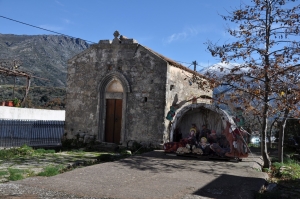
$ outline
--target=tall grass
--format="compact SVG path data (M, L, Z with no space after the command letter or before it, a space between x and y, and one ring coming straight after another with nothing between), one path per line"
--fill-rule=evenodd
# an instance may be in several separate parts
M24 179L23 172L24 174L24 171L19 169L8 168L8 171L10 175L9 175L8 179L11 181L21 180Z
M275 175L276 176L284 179L288 179L293 180L300 179L300 166L299 162L290 158L284 158L284 159L283 163L275 162L273 164L273 171Z

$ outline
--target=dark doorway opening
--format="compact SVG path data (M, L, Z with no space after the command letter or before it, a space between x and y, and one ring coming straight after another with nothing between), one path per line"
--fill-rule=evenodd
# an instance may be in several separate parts
M121 136L121 132L122 112L122 99L106 99L106 115L105 134L105 142L115 143L118 144L120 143Z

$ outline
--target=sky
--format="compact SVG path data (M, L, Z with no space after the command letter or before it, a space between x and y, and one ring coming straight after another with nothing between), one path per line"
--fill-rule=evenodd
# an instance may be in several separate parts
M97 43L101 40L112 40L114 31L118 30L120 34L136 40L141 44L150 48L155 51L188 67L193 68L192 61L198 62L197 71L219 62L217 58L212 57L206 49L207 47L204 43L210 40L214 43L222 44L232 40L230 36L226 31L227 25L234 29L235 24L228 24L221 18L220 14L226 15L235 8L239 7L241 2L248 2L251 0L140 0L0 0L0 16L1 16L46 29ZM55 34L49 32L19 23L0 17L0 34L32 35Z

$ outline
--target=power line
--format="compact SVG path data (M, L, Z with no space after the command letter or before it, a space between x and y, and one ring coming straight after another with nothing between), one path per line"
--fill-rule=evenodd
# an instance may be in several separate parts
M10 20L15 22L20 23L24 25L30 26L35 28L43 30L57 34L64 36L66 36L72 38L77 39L77 37L75 37L61 33L47 29L43 28L33 25L23 22L13 19L3 16L0 15L0 17L4 18L5 19ZM189 64L190 66L188 68L192 65L196 66L205 67L201 65L200 66L197 62L196 64L196 61L191 63L179 61L175 61L180 63ZM82 39L80 37L80 39L89 43L97 44L95 43L97 42L93 42L88 40Z
M192 65L194 65L194 62L191 63L185 62L174 60L175 61L181 63ZM203 67L205 66L199 65L197 62L196 64L198 66Z
M0 15L1 18L2 16L2 18L10 20L15 22L20 23L24 25L30 26L35 28L43 30L57 34L64 36L65 36L76 39L78 38L71 36L57 32L43 28L36 26L26 23L16 20L3 16ZM95 42L90 41L79 38L82 40L88 43L94 43L95 45Z

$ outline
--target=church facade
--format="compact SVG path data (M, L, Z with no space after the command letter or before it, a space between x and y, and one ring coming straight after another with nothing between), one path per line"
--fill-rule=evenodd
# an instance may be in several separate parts
M170 130L172 124L171 119L165 119L175 99L179 102L185 102L183 106L196 102L190 99L200 96L205 96L212 97L212 90L207 87L207 89L199 88L199 86L194 80L208 81L198 73L138 43L133 39L129 39L119 35L118 31L115 31L113 40L100 40L98 44L91 45L90 48L77 55L68 61L67 93L66 104L65 135L65 139L76 139L81 142L86 143L93 141L112 143L123 145L132 140L157 146L171 140ZM207 99L197 98L197 103L212 103Z

